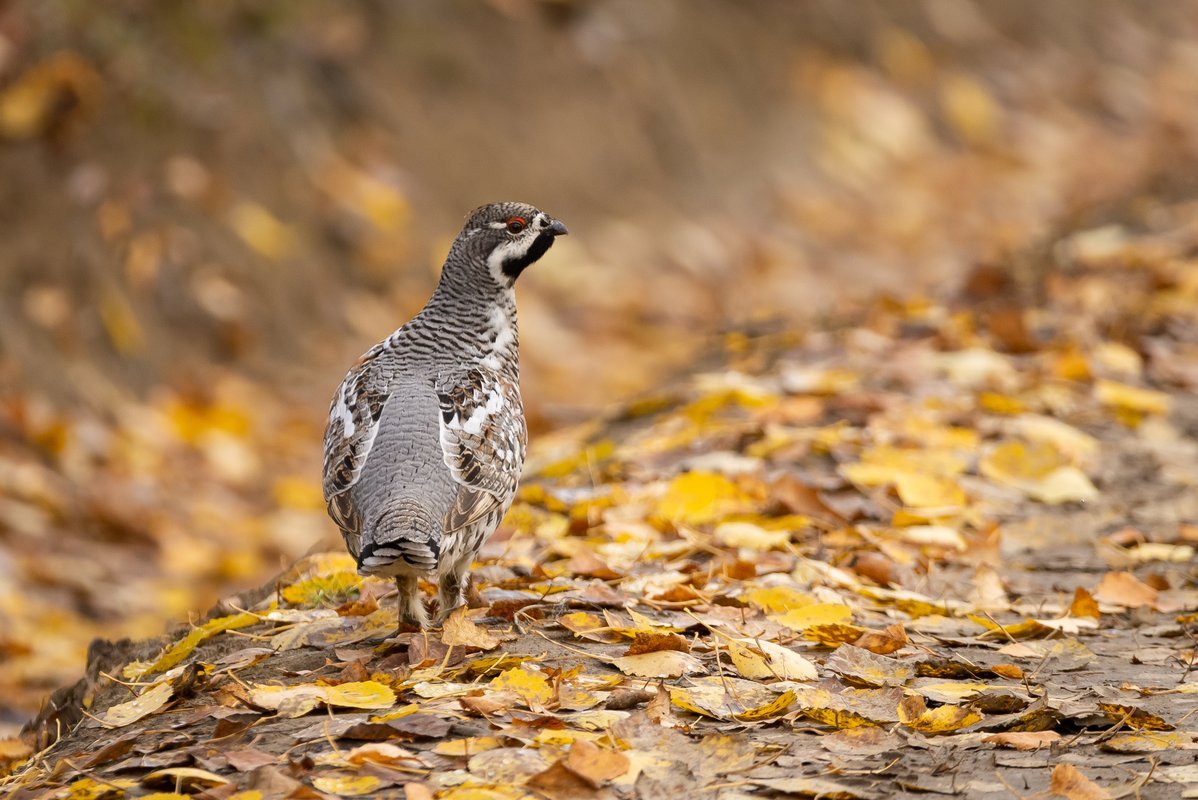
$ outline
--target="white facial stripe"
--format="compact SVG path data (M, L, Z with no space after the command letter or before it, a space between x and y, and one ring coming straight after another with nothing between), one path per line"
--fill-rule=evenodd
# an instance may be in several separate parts
M516 258L526 253L535 240L535 236L522 236L503 242L494 249L487 259L488 267L492 276L501 286L511 284L511 279L503 273L503 263L510 258Z

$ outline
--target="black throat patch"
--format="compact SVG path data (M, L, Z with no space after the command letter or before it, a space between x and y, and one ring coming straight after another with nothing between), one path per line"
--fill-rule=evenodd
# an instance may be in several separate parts
M507 258L502 264L502 273L513 281L530 265L540 259L553 245L555 237L548 233L540 233L528 249L521 255Z

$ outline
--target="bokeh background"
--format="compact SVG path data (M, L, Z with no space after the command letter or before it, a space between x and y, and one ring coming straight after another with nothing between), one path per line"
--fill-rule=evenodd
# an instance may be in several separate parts
M319 497L320 438L329 395L349 362L423 305L446 247L470 208L500 199L528 200L567 221L573 233L522 279L519 292L526 394L535 436L585 419L686 369L721 331L747 325L810 326L872 296L954 291L978 266L1003 271L1033 295L1064 233L1113 221L1135 226L1160 213L1159 198L1189 199L1198 187L1198 2L895 0L891 1L569 0L254 1L0 0L0 736L13 731L52 688L78 676L91 637L148 636L201 611L221 594L263 582L296 555L339 542Z

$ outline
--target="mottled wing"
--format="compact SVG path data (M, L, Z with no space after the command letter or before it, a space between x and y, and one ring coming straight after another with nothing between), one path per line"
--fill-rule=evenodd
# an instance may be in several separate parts
M518 385L492 370L474 368L439 378L435 384L441 411L440 438L446 464L460 487L454 504L446 515L445 533L462 529L494 512L502 513L512 501L523 465L527 435Z
M357 558L361 540L361 519L350 491L360 476L378 431L380 418L388 396L386 380L379 369L378 358L386 348L385 341L368 351L348 373L332 399L324 441L323 492L330 516L342 530L351 553Z

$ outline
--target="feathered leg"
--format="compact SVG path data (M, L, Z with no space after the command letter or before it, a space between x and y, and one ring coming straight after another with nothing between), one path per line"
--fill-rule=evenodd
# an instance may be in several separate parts
M420 593L418 579L415 575L395 576L395 581L398 592L398 615L399 625L401 630L405 628L421 630L429 628L429 620Z
M465 604L465 589L468 579L466 574L470 561L468 560L463 563L455 564L452 569L446 571L440 578L438 590L439 608L436 620L438 626L458 607Z

